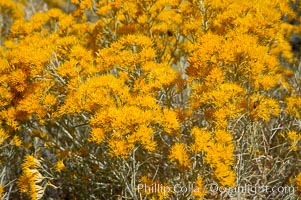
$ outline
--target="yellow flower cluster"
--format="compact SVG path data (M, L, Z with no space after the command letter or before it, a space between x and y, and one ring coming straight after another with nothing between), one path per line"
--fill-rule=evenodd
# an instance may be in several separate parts
M3 129L0 129L0 145L4 143L9 136Z
M194 127L191 132L194 139L194 143L191 148L195 153L199 153L204 152L205 154L205 160L210 166L214 170L214 174L223 186L235 186L235 173L230 169L233 164L234 160L233 153L234 149L234 145L232 141L232 135L224 130L217 130L212 133L207 130Z
M0 184L0 198L2 198L4 192L4 188L2 184Z
M301 97L287 97L286 99L286 103L287 107L286 108L286 112L295 117L299 119L300 119L301 115L300 117L301 109Z
M203 199L207 192L208 194L208 192L204 187L204 182L202 177L198 176L195 187L193 190L192 194L195 198L196 196L196 199Z
M23 171L17 182L20 193L28 193L31 199L41 199L48 184L42 173L44 165L49 168L60 184L63 176L69 182L62 190L70 192L76 190L79 177L99 194L106 190L105 185L118 185L116 191L121 191L122 198L137 199L136 178L150 186L153 181L168 186L180 180L184 183L194 183L196 189L184 194L200 198L217 198L204 189L206 183L216 180L223 186L235 186L238 174L234 154L235 150L245 151L251 157L255 155L247 150L254 147L250 144L263 145L248 132L255 125L266 130L286 129L285 139L271 136L267 149L277 149L272 146L288 140L293 154L299 150L300 142L299 130L288 121L300 120L301 102L298 86L298 78L291 78L299 61L299 53L292 53L292 47L289 41L292 34L301 31L300 27L285 22L297 18L287 0L244 0L199 0L147 0L111 0L101 1L83 0L59 1L55 0L27 1L0 0L0 147L11 148L27 153L20 167ZM178 198L175 193L151 192L142 197L156 199ZM42 162L30 154L44 156L56 161L55 165ZM91 191L87 191L77 198L88 199ZM0 152L0 163L7 159ZM246 142L242 149L237 145L242 141ZM241 135L238 141L234 140L234 135ZM298 175L297 186L301 185ZM83 176L80 171L88 172ZM154 176L153 180L146 178Z
M288 140L291 145L291 150L296 151L298 151L299 147L298 149L298 144L301 139L301 134L296 132L297 131L287 131L286 134L283 134L284 137Z
M295 178L297 189L297 191L295 191L299 194L297 195L300 196L301 186L301 173L299 173Z
M58 171L58 172L63 170L64 168L65 170L65 164L64 166L63 160L58 160L60 161L57 161L56 165L55 169L56 167L56 171Z
M280 107L276 100L273 99L268 97L264 97L263 95L255 94L251 96L251 98L253 109L250 114L250 115L256 119L261 119L265 121L266 121L270 120L272 116L278 116L280 112Z
M285 71L279 66L276 55L281 54L288 59L292 59L288 43L278 31L283 23L279 20L283 12L291 17L295 16L284 2L260 1L252 0L243 2L229 1L203 1L200 5L203 17L203 35L197 39L198 44L188 60L190 64L186 69L188 81L191 85L192 91L190 98L192 110L202 113L200 121L208 125L205 129L194 127L192 131L194 142L191 147L195 153L205 152L205 159L222 185L235 185L235 172L230 169L234 162L234 145L232 141L232 134L228 130L230 124L241 116L248 115L253 121L269 121L280 114L281 109L279 103L274 99L265 95L260 91L269 91L281 85L289 85L281 73ZM294 108L292 103L286 110L292 112Z
M31 199L36 200L41 199L43 196L45 188L41 185L44 179L43 175L40 173L39 168L41 168L41 166L40 161L35 158L31 155L26 155L22 164L22 175L19 177L18 181L18 185L20 192L24 193L28 193Z
M1 12L2 14L11 15L12 18L15 19L22 18L24 16L24 12L22 8L22 4L20 3L18 3L12 0L7 0L9 1L2 1L0 2Z
M190 156L189 155L185 147L182 143L175 143L171 148L171 154L170 152L169 158L171 162L176 161L179 163L180 167L186 168L191 166Z

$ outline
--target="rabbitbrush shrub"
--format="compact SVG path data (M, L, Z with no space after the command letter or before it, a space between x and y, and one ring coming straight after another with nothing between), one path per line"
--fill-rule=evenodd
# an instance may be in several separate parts
M301 100L300 23L301 9L299 0L145 0L73 0L67 1L47 0L0 0L0 196L5 199L179 199L297 199L301 192L301 169L300 154L301 148ZM238 190L247 187L253 190Z

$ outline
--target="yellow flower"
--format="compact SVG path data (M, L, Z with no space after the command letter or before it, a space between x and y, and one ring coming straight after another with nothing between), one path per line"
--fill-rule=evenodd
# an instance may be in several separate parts
M146 15L142 15L138 17L138 23L144 24L145 23L149 20L148 19Z
M21 70L20 69L13 71L10 75L10 82L13 86L14 87L15 87L18 92L23 92L27 85L26 82L27 77L26 73L25 73Z
M1 200L3 195L4 189L4 187L1 183L0 186L0 198Z
M15 135L11 141L11 144L16 146L19 147L22 145L22 141L19 136Z
M57 74L63 77L73 77L77 76L76 68L75 67L77 63L77 61L73 59L67 62L64 62L63 64L56 68Z
M64 162L63 164L63 160L60 160L56 162L56 165L55 170L59 172L63 170L65 167Z
M186 168L191 166L191 161L189 157L189 155L184 144L180 143L176 143L171 147L171 151L169 157L169 158L171 162L176 161L178 162L180 166Z
M25 176L25 174L21 176L18 178L18 185L20 192L24 193L28 191L29 191L29 187L28 186L29 180L27 176Z
M301 107L301 97L287 97L285 100L285 101L287 105L287 106L285 111L289 114L299 119L300 119Z
M299 173L296 177L296 183L298 187L301 187L301 173Z
M136 142L140 142L146 150L151 151L155 151L156 149L157 144L156 143L153 139L153 133L154 131L150 128L149 128L145 125L141 125L136 132L129 136L128 139L129 142L134 144Z
M23 162L22 167L23 169L32 168L37 168L41 167L41 165L38 159L37 159L31 155L26 155Z
M286 138L287 138L291 144L291 148L293 151L297 151L298 149L298 143L301 139L301 134L300 134L295 131L289 131L287 132L286 133L285 139Z
M4 130L0 128L0 145L4 143L9 136Z
M10 107L6 110L0 111L0 117L7 125L11 126L14 130L18 130L20 127L18 121L16 119L16 109L14 107Z
M229 169L229 166L225 165L221 163L217 165L214 171L214 175L218 178L219 182L224 186L235 186L236 184L236 176L233 170Z
M93 4L93 1L91 0L82 0L80 4L80 9L84 10L86 8L91 9Z
M208 148L212 145L211 140L211 133L208 131L204 129L200 129L196 127L194 127L191 132L194 138L194 143L191 147L192 150L197 153L203 151L208 151Z
M51 94L47 94L44 99L43 102L43 103L45 106L50 107L54 105L55 105L57 100L55 96Z
M44 117L46 114L45 108L42 107L39 100L38 96L35 94L30 94L21 100L20 101L17 107L17 110L23 112L27 113L28 115L36 113L39 118L40 118Z
M215 140L219 143L223 144L227 144L232 141L232 135L229 133L223 130L217 130L213 133L215 133Z
M134 145L130 144L124 140L123 140L112 139L108 141L110 150L109 154L114 157L116 157L127 158L129 154L132 150Z
M45 178L40 172L38 169L42 167L39 161L31 155L26 155L23 161L22 166L22 174L18 179L17 184L20 192L23 193L28 193L31 199L33 200L37 200L42 198L43 197L46 186L44 187L40 186Z
M217 87L224 82L225 78L223 72L220 68L214 67L210 72L206 78L205 79L205 83L207 87L211 88L215 88Z
M168 133L170 134L174 132L172 131L176 131L179 130L179 123L178 118L176 112L168 109L164 109L163 112L164 117L163 122L164 130Z
M278 116L280 112L280 107L278 103L273 99L259 94L255 94L251 97L254 107L253 105L253 109L250 114L251 114L252 117L256 119L261 119L264 121L268 121L274 116Z
M23 7L21 3L18 3L12 0L8 0L6 1L0 1L1 12L6 13L8 13L13 16L12 17L13 19L22 18L20 17L24 16L24 12L22 8Z
M200 176L199 175L195 184L195 187L193 188L192 195L194 196L198 199L203 199L203 198L207 193L206 189L204 187L204 182L202 177Z
M263 75L256 77L256 79L254 83L255 84L255 88L260 88L260 87L264 90L268 90L275 86L276 84L277 86L278 80L274 75L266 75L262 76Z
M99 144L103 141L105 133L103 129L101 128L92 128L90 135L89 141L94 142L98 144Z
M41 199L44 193L44 189L40 186L38 185L43 179L43 177L38 170L25 168L24 170L23 168L23 174L19 177L18 181L18 185L20 192L25 193L25 192L29 194L32 200L36 200Z

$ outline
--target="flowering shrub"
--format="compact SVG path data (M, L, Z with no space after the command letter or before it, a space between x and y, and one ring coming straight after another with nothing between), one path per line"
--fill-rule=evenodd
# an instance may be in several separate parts
M301 10L299 1L247 0L243 1L229 0L188 0L110 1L74 0L68 1L44 0L20 1L6 0L0 2L0 149L0 196L4 199L196 199L254 198L273 199L297 198L301 191L301 165L299 161L301 133L301 71L300 58L301 36L298 44L297 38L301 27L299 23ZM295 189L291 193L263 191L252 193L247 192L230 194L224 191L212 191L209 185L213 183L222 188L233 188L245 185L273 187L291 186ZM179 190L178 185L187 186Z

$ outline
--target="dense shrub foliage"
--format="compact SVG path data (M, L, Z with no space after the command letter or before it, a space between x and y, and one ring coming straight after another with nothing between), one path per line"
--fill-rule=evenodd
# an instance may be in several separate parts
M300 2L285 0L126 0L72 0L68 1L48 0L0 0L0 196L4 199L225 199L297 199L301 192L300 148L301 144L301 74L300 49L301 45ZM241 186L266 187L270 190L227 192L229 188L236 189ZM292 191L278 190L292 186ZM223 188L212 192L213 186Z

